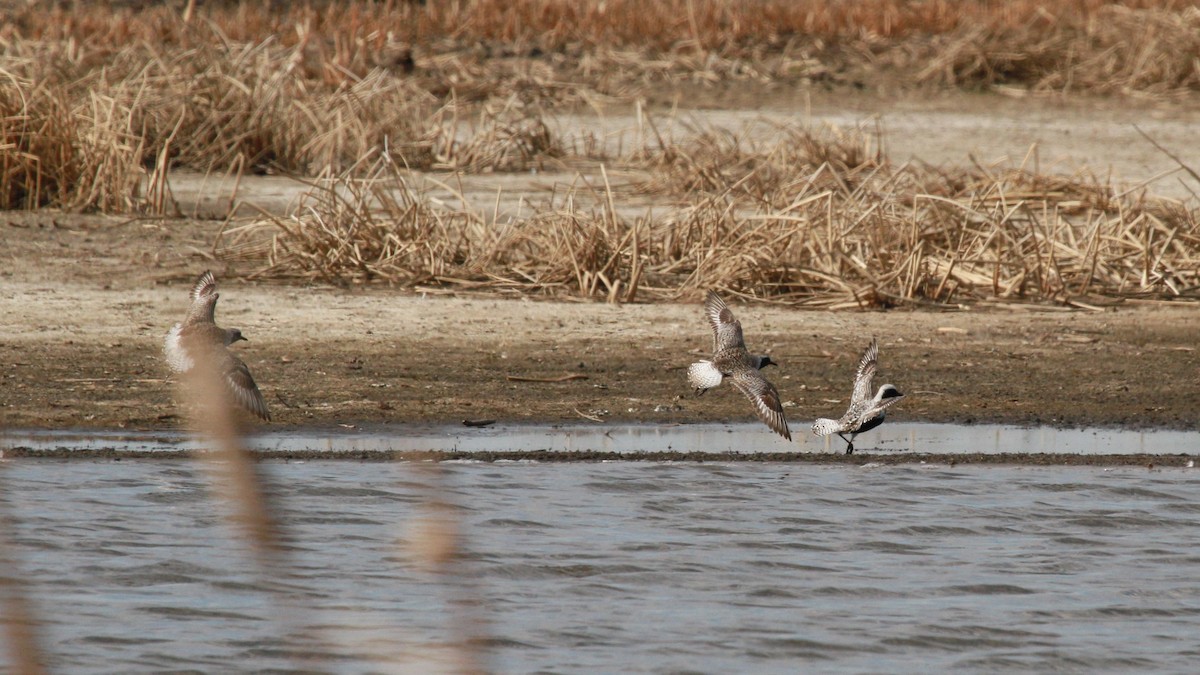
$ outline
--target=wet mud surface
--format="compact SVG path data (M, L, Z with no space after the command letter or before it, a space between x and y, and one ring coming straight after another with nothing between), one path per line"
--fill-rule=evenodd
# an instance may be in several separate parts
M251 451L251 455L261 461L286 462L299 461L412 462L440 461L492 463L501 462L583 463L617 462L678 463L708 463L755 462L832 465L885 465L930 464L951 466L964 465L1095 466L1143 466L1147 468L1194 467L1195 455L1162 455L1145 453L1096 455L1055 453L968 453L954 454L898 452L894 453L859 452L853 454L792 452L754 453L687 451L636 452L532 450L455 452L411 452L365 451L330 452L313 450L281 452ZM65 446L54 448L34 448L18 446L2 450L2 458L115 461L132 460L176 460L180 454L160 451L130 451L117 448L78 449Z
M750 406L735 390L723 387L697 399L686 385L685 368L711 347L698 297L671 304L625 306L484 296L429 295L392 289L348 290L328 287L251 284L229 279L220 282L219 324L242 329L249 339L235 348L250 367L271 408L274 427L406 422L458 423L468 419L550 423L571 421L673 423L752 420ZM843 411L858 355L873 334L881 340L880 382L892 382L908 396L890 414L909 421L1200 429L1200 307L1188 304L1127 302L1101 312L1043 306L1003 305L957 311L825 312L733 303L752 350L769 354L782 365L767 372L783 397L794 434L815 418ZM0 426L10 428L177 429L186 424L161 352L162 337L184 315L192 274L216 264L187 253L188 242L201 241L220 225L196 220L155 226L76 215L68 226L34 226L19 238L8 237L10 256L28 261L49 251L45 264L0 276L0 378ZM138 265L136 261L158 255L159 264ZM63 246L79 238L86 246Z

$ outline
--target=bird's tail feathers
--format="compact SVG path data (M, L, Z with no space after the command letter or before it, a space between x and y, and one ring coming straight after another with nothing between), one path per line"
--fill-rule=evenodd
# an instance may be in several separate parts
M723 377L720 371L709 361L700 361L690 365L688 369L688 382L699 394L708 389L715 387L721 383Z
M812 429L813 434L819 436L825 436L839 432L841 428L841 424L836 420L825 418L820 418L815 420Z

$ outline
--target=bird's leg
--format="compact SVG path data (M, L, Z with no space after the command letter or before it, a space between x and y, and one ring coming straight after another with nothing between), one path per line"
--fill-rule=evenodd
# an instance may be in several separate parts
M706 393L707 389L705 388L696 388L695 392L695 396L699 397L705 393Z
M853 453L853 444L852 440L845 437L842 432L838 432L839 437L841 437L847 444L847 449L845 454L849 455Z

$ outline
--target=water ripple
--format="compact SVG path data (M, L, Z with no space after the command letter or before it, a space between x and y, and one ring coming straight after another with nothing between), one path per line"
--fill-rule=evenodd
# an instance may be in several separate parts
M3 498L14 519L11 575L21 578L45 620L43 641L53 670L76 672L177 671L453 671L455 636L474 629L494 672L702 672L1159 671L1190 672L1200 654L1194 638L1200 627L1200 521L1195 472L1097 468L776 466L769 464L442 464L437 472L418 465L326 462L264 464L289 540L287 568L263 573L215 504L203 472L184 460L61 463L22 460L4 465ZM434 574L403 542L430 494L458 505L466 547L460 577ZM480 624L463 624L463 607L478 609Z

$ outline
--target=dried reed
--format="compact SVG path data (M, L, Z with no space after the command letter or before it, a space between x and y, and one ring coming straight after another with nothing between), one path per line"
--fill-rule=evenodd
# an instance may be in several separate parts
M898 67L902 75L949 83L1013 82L1036 87L1158 92L1197 89L1193 54L1197 3L1193 0L1020 0L1002 3L979 0L919 2L888 0L831 3L818 0L665 0L649 4L632 0L479 0L469 3L379 3L312 2L282 6L213 3L182 14L167 5L128 11L97 3L77 3L69 10L39 2L12 9L0 39L23 38L50 42L69 40L98 65L120 50L112 45L158 44L182 52L214 45L255 45L276 39L284 49L293 49L306 80L320 86L338 86L365 78L377 68L415 79L440 99L454 92L464 100L484 100L499 92L544 100L576 100L585 89L619 92L624 84L679 78L697 81L791 78L837 79L847 73ZM579 76L597 86L580 86Z
M984 24L936 37L924 43L913 42L890 57L900 66L923 64L916 72L916 80L954 86L971 85L1014 84L1037 90L1159 96L1200 91L1200 68L1179 56L1200 51L1200 9L1132 8L1118 4L1097 8L1084 19L1056 21L1033 18L1023 24L1000 27Z
M282 631L288 638L306 646L307 653L334 653L320 630L302 621L310 607L302 604L289 585L279 582L296 579L285 529L281 521L282 508L271 497L270 487L256 460L246 448L243 431L245 422L244 414L233 399L220 366L221 360L200 350L193 354L194 366L178 380L180 399L188 410L192 426L206 442L207 449L195 454L209 475L211 487L218 503L225 507L233 530L254 556L260 582L272 599ZM300 657L295 655L297 668L304 669Z
M316 2L271 8L245 3L212 3L180 12L164 5L131 11L119 5L34 3L8 9L0 34L5 53L0 59L0 173L6 180L2 206L26 208L45 206L113 211L166 210L166 170L177 165L203 171L279 171L309 175L344 171L370 152L387 151L408 168L447 168L472 171L521 170L572 151L541 122L541 109L607 95L636 96L663 80L681 83L834 81L889 70L902 79L956 86L1007 84L1045 90L1181 96L1200 91L1200 78L1192 55L1200 46L1200 13L1195 2L1136 0L1110 4L1099 0L924 2L889 0L850 3L712 0L570 2L566 0L480 1L469 3ZM474 137L463 137L461 121L474 115L468 104L484 105ZM142 194L148 170L155 182Z
M663 167L640 185L644 190L675 195L685 203L656 219L623 217L611 188L593 197L577 192L533 206L529 217L500 222L470 208L437 206L393 165L380 165L367 182L344 175L316 187L296 217L267 219L244 226L241 241L222 246L220 256L267 260L259 274L308 276L329 281L482 287L617 301L678 298L711 286L742 295L831 308L967 302L992 299L1074 302L1079 296L1200 298L1200 225L1196 206L1135 191L1123 195L1085 175L1071 178L1037 175L1016 167L979 167L950 172L912 165L892 166L862 133L785 127L775 145L757 144L709 130L677 145L662 140L634 154L639 166Z
M477 253L476 241L486 236L482 218L473 212L438 209L411 186L408 179L389 157L377 161L367 179L355 180L352 172L314 180L311 190L301 199L295 216L268 215L265 221L280 232L268 240L258 237L254 226L232 230L222 248L241 257L267 257L268 265L256 275L302 277L334 283L364 283L381 280L396 284L415 285L456 278Z
M76 210L128 211L140 205L141 157L143 147L140 139L127 132L129 111L120 102L77 83L68 88L58 88L10 73L0 73L0 188L0 208L30 209L50 205Z

